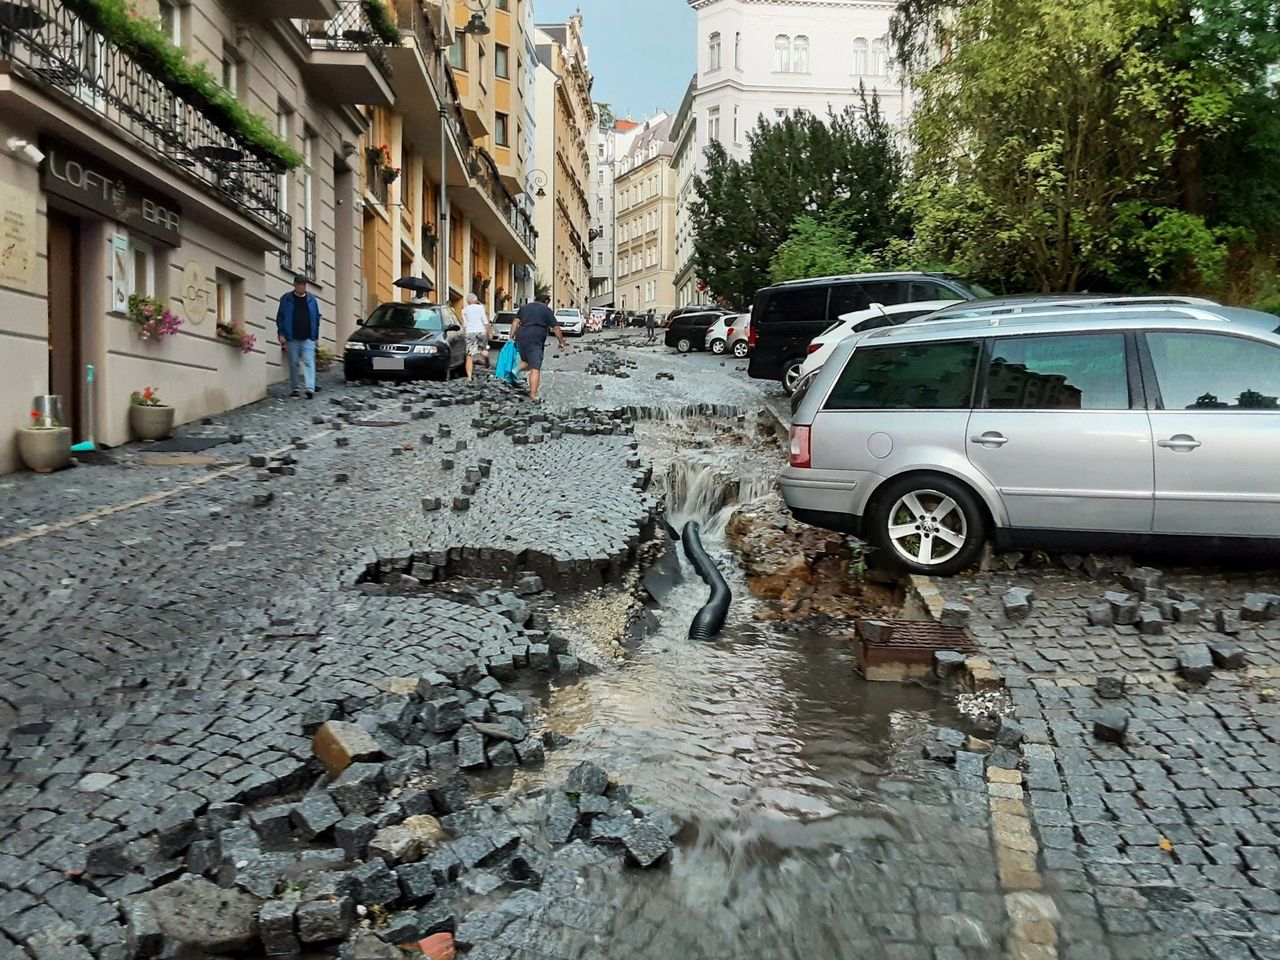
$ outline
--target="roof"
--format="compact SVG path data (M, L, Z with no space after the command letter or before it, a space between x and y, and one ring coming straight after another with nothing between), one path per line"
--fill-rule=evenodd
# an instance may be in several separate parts
M938 313L957 316L1000 311L1012 313L1028 310L1051 310L1059 308L1087 308L1092 306L1138 304L1161 305L1191 305L1216 306L1213 301L1198 297L1175 295L1138 296L1109 294L1073 293L1069 294L1031 294L982 298L966 301Z
M853 339L858 343L913 342L981 337L1085 331L1092 332L1118 331L1152 327L1200 332L1218 332L1232 331L1272 335L1280 344L1280 317L1257 310L1212 305L1174 306L1133 304L1126 306L1107 306L1096 308L1073 307L1060 310L969 318L941 319L920 318L897 327L883 328Z
M637 135L626 155L628 157L636 156L646 157L651 144L657 144L660 152L673 148L674 144L670 140L670 134L673 122L671 116L665 116L660 120L648 125L645 130Z

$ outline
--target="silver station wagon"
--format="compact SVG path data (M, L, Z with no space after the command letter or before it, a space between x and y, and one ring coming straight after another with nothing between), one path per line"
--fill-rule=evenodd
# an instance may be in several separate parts
M896 564L913 572L950 575L970 565L990 536L999 548L1022 546L1135 549L1168 538L1280 541L1280 317L1258 311L1210 305L1134 304L1101 308L912 323L848 338L820 371L792 420L790 462L779 481L791 513L806 523L858 534Z

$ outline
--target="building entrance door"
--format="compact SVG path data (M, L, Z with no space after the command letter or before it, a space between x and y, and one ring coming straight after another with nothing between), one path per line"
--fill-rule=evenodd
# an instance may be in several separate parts
M87 425L84 421L84 375L80 303L79 250L80 232L78 219L50 207L48 214L48 352L50 393L63 397L68 426L72 429L74 441L87 437Z

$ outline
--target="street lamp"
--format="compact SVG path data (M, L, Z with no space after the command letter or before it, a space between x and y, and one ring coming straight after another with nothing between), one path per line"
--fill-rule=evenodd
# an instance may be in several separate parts
M449 114L448 47L443 41L448 32L448 0L441 0L440 7L439 53L441 82L440 91L441 170L439 196L440 256L438 286L444 291L443 306L449 303L449 263L451 240L451 221L448 199L447 177L448 173L448 120ZM490 0L463 0L472 12L468 23L457 32L456 42L465 42L465 35L485 36L491 32L484 18Z
M536 169L529 172L526 183L526 192L533 192L538 199L542 199L546 197L546 193L545 188L549 182L548 174L540 169Z

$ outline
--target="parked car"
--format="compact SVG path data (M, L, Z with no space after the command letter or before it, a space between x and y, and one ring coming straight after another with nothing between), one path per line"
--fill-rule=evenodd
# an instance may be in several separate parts
M561 308L554 311L565 336L574 336L581 337L586 331L586 321L581 311L576 308Z
M347 380L378 379L448 379L452 372L464 365L466 353L465 339L459 319L451 307L439 305L392 302L377 307L347 342L344 353L344 375Z
M1149 305L1004 316L949 322L918 322L856 335L839 343L794 416L789 464L780 475L783 496L794 515L806 523L861 535L890 560L912 572L951 575L971 564L990 535L998 545L1132 550L1171 537L1197 544L1259 539L1280 548L1280 513L1275 480L1280 468L1280 317L1258 311L1216 306Z
M721 314L708 329L706 339L706 348L715 355L724 355L728 350L729 341L736 331L734 324L739 316L735 314Z
M839 343L853 334L880 328L898 325L930 315L957 302L953 299L889 305L874 304L866 310L845 314L810 342L808 352L800 372L800 381L820 368Z
M516 316L516 311L500 311L494 314L492 322L493 334L492 344L501 344L510 340L511 332Z
M728 350L735 358L746 358L750 351L751 327L751 313L736 314L736 319L729 331Z
M868 308L873 302L885 305L942 300L967 300L991 296L989 291L946 274L908 272L841 276L789 282L765 288L758 292L752 314L754 339L748 373L754 379L779 380L788 394L794 389L811 340L843 315Z
M957 302L930 315L929 320L945 320L1068 309L1095 309L1108 306L1135 305L1158 306L1164 305L1217 306L1214 301L1197 297L1177 295L1137 296L1109 294L1076 293L1069 294L1026 295L986 298Z
M710 312L686 313L679 316L667 325L664 341L666 346L675 348L679 353L687 353L694 350L700 351L707 349L708 333L723 315L720 311Z

